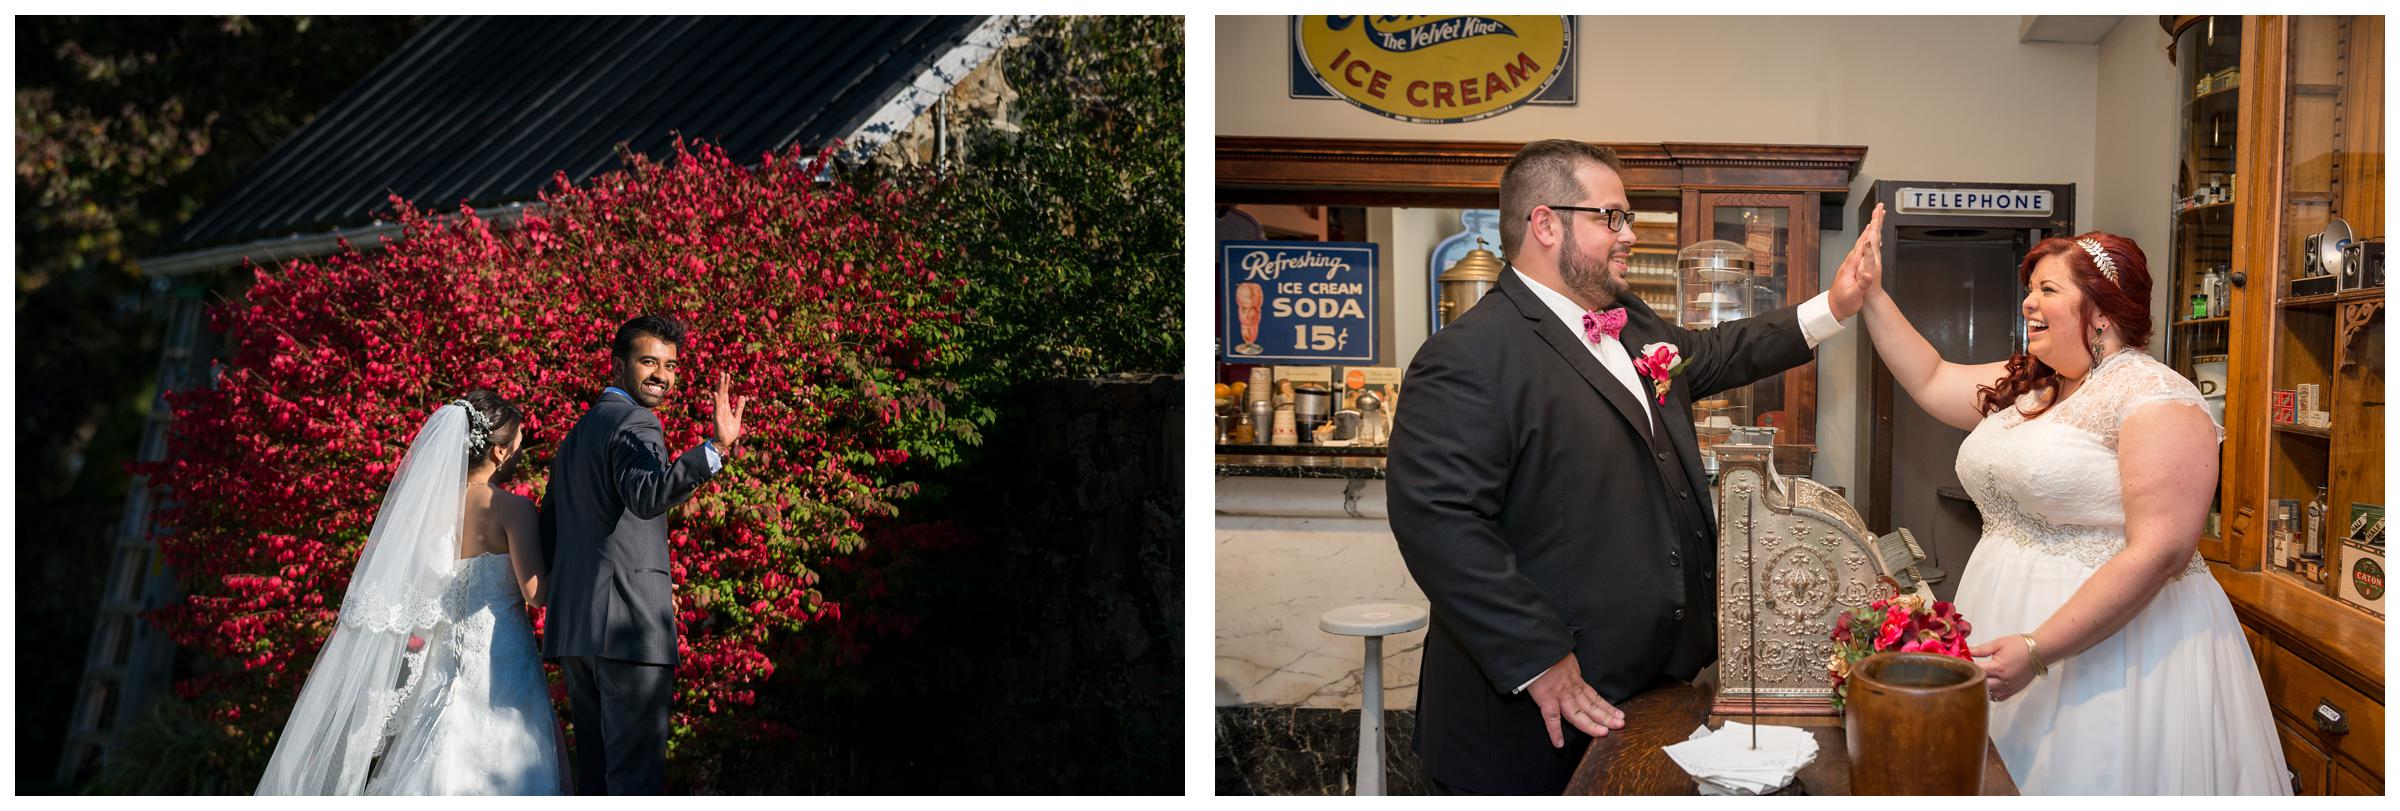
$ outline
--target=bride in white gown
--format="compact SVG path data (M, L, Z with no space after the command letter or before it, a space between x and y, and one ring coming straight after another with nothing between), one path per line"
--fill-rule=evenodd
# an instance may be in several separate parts
M2140 350L2148 338L2150 281L2140 248L2122 237L2096 232L2077 238L2044 240L2023 261L2027 351L2003 363L1964 365L1944 362L1878 288L1863 310L1876 350L1917 404L1946 424L1972 432L1960 446L1956 473L1984 516L1984 532L1963 572L1954 603L1972 624L1971 650L1987 671L1992 697L1991 734L2009 770L2025 794L2289 794L2289 779L2257 667L2227 598L2195 550L2217 479L2217 445L2223 438L2192 383ZM1880 206L1868 227L1881 233ZM1875 262L1876 243L1862 261Z
M256 793L263 794L562 794L567 788L563 751L525 605L542 603L546 590L532 502L492 486L512 471L521 443L519 410L489 391L477 391L438 410L419 431L388 490L348 587L337 624L310 672Z

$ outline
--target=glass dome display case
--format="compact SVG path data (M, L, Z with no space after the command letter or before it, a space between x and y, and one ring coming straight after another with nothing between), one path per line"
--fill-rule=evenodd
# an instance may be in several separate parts
M1721 323L1751 316L1756 294L1755 261L1751 250L1743 245L1725 240L1708 240L1687 247L1678 252L1678 299L1682 313L1680 322L1684 327L1699 329L1712 328Z
M1678 252L1676 283L1680 325L1702 330L1759 313L1761 291L1754 253L1746 244L1713 238L1687 246ZM1704 469L1713 476L1719 468L1714 449L1725 441L1735 427L1751 427L1755 403L1751 387L1745 386L1694 402L1694 421Z

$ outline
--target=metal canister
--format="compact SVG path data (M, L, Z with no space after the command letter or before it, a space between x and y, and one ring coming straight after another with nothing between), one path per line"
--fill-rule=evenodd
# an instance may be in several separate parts
M1361 412L1354 410L1345 410L1337 412L1334 416L1335 431L1332 439L1339 441L1350 441L1357 438L1361 422Z
M1259 444L1266 444L1274 423L1275 410L1268 399L1258 399L1250 403L1250 421Z
M1296 387L1294 406L1297 418L1303 423L1321 423L1328 418L1331 408L1331 394L1327 389L1313 385Z

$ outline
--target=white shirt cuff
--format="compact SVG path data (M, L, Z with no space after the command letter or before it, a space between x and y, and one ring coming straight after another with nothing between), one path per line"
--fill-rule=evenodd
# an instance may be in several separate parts
M703 448L705 457L712 475L720 471L722 467L722 456L713 445L713 441L704 440Z
M1517 694L1521 693L1531 685L1534 681L1538 681L1540 673L1515 688L1511 694Z
M1797 313L1799 324L1809 347L1812 351L1821 343L1842 331L1845 326L1831 314L1829 294L1822 292L1798 306Z

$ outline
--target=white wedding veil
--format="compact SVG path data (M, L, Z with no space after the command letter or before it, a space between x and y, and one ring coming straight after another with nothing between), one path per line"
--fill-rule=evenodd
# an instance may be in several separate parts
M334 795L361 793L400 708L422 671L422 654L409 651L411 635L425 634L444 621L441 598L455 571L468 463L469 411L459 402L438 409L418 432L391 483L352 574L334 632L327 639L306 680L256 792L260 795Z

